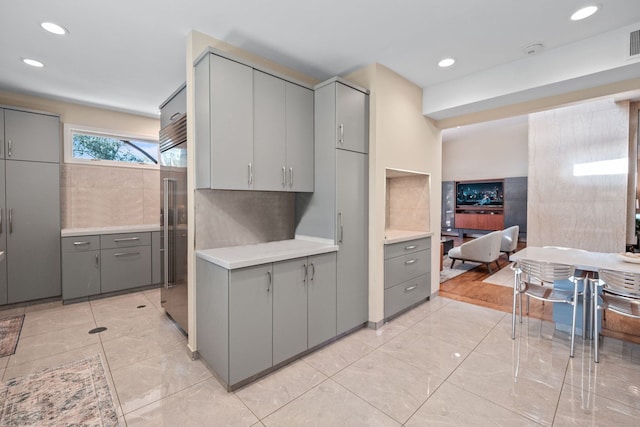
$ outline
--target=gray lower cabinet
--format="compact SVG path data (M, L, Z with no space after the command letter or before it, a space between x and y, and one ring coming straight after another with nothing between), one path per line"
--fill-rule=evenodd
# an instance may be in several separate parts
M200 258L196 258L196 313L198 352L229 390L251 378L336 336L336 255L334 252L238 269L228 270Z
M82 236L80 237L67 237L62 239L62 267L63 299L71 299L85 297L101 293L100 268L100 245L99 236Z
M268 264L228 271L229 303L229 383L233 384L252 376L271 367L273 362L272 357L273 277L271 264Z
M159 272L152 269L154 262L159 263L159 246L152 245L152 235L158 234L156 241L159 236L159 232L130 233L67 237L62 238L62 297L64 301L105 293L135 288L152 284L156 280L160 280Z
M156 284L163 283L162 256L161 241L162 237L160 232L151 232L151 242L152 248L151 265L152 269L151 276L151 283Z
M426 300L430 295L430 278L431 264L430 237L385 245L384 278L384 317L389 318L419 302Z

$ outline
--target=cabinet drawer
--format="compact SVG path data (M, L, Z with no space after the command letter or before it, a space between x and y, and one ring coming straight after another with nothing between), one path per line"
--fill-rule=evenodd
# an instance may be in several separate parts
M101 292L108 292L143 286L151 284L151 246L139 246L135 247L121 248L101 250Z
M161 106L160 115L161 129L172 123L177 117L185 113L186 113L186 87L182 87L171 99Z
M151 237L150 232L143 232L141 233L128 233L118 234L100 235L100 241L101 249L105 249L120 248L138 246L151 246Z
M424 250L417 252L411 253L401 256L385 260L384 275L384 283L385 289L392 287L397 284L422 275L427 274L430 270L430 250Z
M386 245L385 246L385 259L391 258L410 253L421 251L426 249L430 249L430 238L426 238L418 239Z
M81 252L100 249L100 236L95 235L93 236L86 236L68 237L62 238L62 252Z
M387 318L410 306L427 298L430 294L430 276L427 274L397 285L389 289L385 289L384 298L384 317Z

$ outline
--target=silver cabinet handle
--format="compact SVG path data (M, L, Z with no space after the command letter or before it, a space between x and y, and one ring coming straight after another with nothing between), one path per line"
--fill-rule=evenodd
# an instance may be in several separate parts
M131 237L129 238L122 238L114 239L114 242L122 242L133 241L137 241L141 239L138 237Z
M342 243L343 239L343 227L342 212L340 212L338 213L339 223L339 237L338 242L341 243Z
M177 119L181 114L180 112L178 112L174 113L170 118L170 121L173 121Z
M293 169L291 166L289 169L289 186L292 187L293 185Z
M303 264L302 266L304 270L304 277L303 282L307 282L308 276L308 266L307 264Z
M3 214L3 210L4 209L0 208L0 235L3 231L3 222L2 218Z
M405 292L410 292L417 288L417 285L412 285L414 286L410 286L406 288L405 287Z
M282 168L282 186L285 187L286 185L286 168L284 165Z
M311 269L312 269L312 273L311 276L310 281L313 281L315 276L315 267L314 263L310 263Z
M12 155L12 140L8 140L7 143L8 143L8 147L7 151L8 157L11 157Z
M8 213L9 215L9 233L12 234L12 209L10 208Z
M74 242L73 245L76 246L88 245L91 243L88 241L77 241L79 242Z
M96 267L99 267L99 255L97 254L95 255Z
M269 293L271 289L272 281L272 273L269 271L267 271L268 279L268 283L267 292Z
M169 250L167 249L169 244L169 178L163 178L163 202L162 215L163 247L161 250L163 253L163 270L164 288L168 290L170 286L169 281Z
M340 136L338 141L340 144L344 144L344 126L341 122L341 124L339 124L339 130Z
M114 253L114 256L117 257L122 257L131 256L140 255L140 252L126 252L122 253Z
M407 250L411 250L417 248L417 245L408 245L410 246L405 246L405 248L403 249Z
M0 139L0 157L3 154L4 150L4 140Z
M251 185L253 181L252 163L250 162L248 165L248 184Z
M416 259L413 259L405 261L405 265L409 265L414 263L418 260Z

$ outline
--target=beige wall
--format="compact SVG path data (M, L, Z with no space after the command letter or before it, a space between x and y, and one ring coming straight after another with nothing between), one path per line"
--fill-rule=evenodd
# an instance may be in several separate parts
M609 175L574 176L573 169L575 164L623 158L628 157L629 131L629 102L616 103L612 100L601 100L532 114L529 117L528 229L527 241L529 246L542 246L547 245L571 247L600 252L619 252L625 250L627 213L627 173Z
M61 228L149 224L159 224L160 194L159 171L119 167L90 166L64 163L62 154L63 136L61 125L61 145L60 149L61 167ZM0 104L59 114L63 124L65 123L144 136L157 140L160 123L159 119L135 115L21 94L0 91Z
M504 119L469 126L465 128L444 130L442 137L442 181L453 181L528 176L528 120L526 115L515 118Z
M379 64L373 64L349 74L345 78L370 90L370 140L369 163L369 321L378 323L384 316L384 274L383 265L384 257L386 182L385 168L415 171L430 175L430 231L434 232L431 251L433 266L439 266L439 228L441 189L441 167L442 159L440 131L431 122L422 115L422 89L391 70ZM432 268L431 277L431 294L439 291L439 275L438 268Z

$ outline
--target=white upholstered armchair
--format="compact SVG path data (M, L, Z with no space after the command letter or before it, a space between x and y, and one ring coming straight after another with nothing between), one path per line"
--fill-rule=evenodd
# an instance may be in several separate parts
M478 262L486 265L489 272L492 274L491 263L495 262L497 267L500 268L498 261L500 254L501 244L503 235L502 231L495 231L487 234L464 243L457 247L452 248L448 253L448 257L452 260L451 265L452 268L456 260Z
M510 255L510 254L516 251L517 247L519 232L519 226L515 225L507 228L502 231L502 239L500 251L507 254L507 259Z

